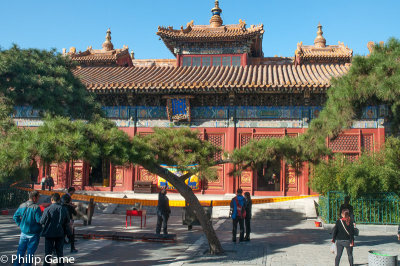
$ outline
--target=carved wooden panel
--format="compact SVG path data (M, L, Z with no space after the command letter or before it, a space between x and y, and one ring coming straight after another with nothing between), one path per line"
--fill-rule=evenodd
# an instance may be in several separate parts
M352 162L357 160L358 158L358 154L344 154L345 158L350 161Z
M207 132L206 137L207 135L207 140L213 144L214 145L223 149L224 149L225 145L224 140L224 134L208 134ZM223 158L222 157L223 151L216 153L214 157L215 160L219 160Z
M298 191L298 180L299 178L297 174L296 173L295 168L290 165L287 164L285 165L286 169L285 174L286 190L290 192Z
M248 191L250 192L252 191L253 179L253 171L243 171L240 177L239 178L239 187L243 189L244 191Z
M363 150L366 151L373 151L373 135L371 134L363 134L361 138L361 142Z
M75 161L73 167L73 176L72 185L75 186L82 186L83 182L83 161Z
M223 189L224 185L224 167L222 166L218 166L216 167L217 175L217 179L215 180L204 180L200 181L203 182L203 187L204 189L213 190L219 190Z
M50 171L49 175L53 178L55 186L56 185L60 184L59 183L58 176L58 165L56 164L51 164L50 167Z
M358 139L358 135L339 135L338 137L332 140L330 140L329 144L329 148L331 148L333 152L334 151L357 151L359 150Z
M254 134L253 138L256 140L259 140L267 138L282 138L285 136L281 134L267 133L269 134Z
M138 176L140 181L150 181L154 184L157 184L157 175L153 174L149 172L145 169L143 168L139 168L139 174Z
M124 176L124 167L120 166L115 166L114 174L115 182L115 186L123 186Z
M240 134L240 147L242 147L249 143L251 139L251 134L247 133L245 134Z
M252 181L252 171L243 171L243 173L242 173L240 178L241 184L250 184Z

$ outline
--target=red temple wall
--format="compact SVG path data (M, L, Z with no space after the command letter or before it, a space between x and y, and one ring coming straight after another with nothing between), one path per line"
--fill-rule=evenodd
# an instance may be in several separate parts
M228 174L234 169L232 164L221 165L217 167L218 180L201 182L200 187L195 193L210 194L217 194L234 193L239 186L253 195L281 196L286 195L303 195L314 194L307 185L309 178L309 163L304 163L300 174L296 175L293 168L281 161L279 191L262 191L258 189L256 173L251 170L244 171L239 178L234 178ZM49 174L54 178L55 188L64 188L72 185L80 189L96 191L125 191L133 190L135 181L152 181L155 187L157 183L157 177L139 166L111 166L109 186L89 186L89 178L90 164L80 161L49 165L45 167L41 163L38 183L44 174ZM295 137L305 132L307 128L239 128L229 127L227 128L196 128L200 133L201 138L206 139L228 151L245 146L251 139L258 139L288 136ZM376 129L350 129L345 131L335 139L327 142L334 152L340 152L350 159L357 159L363 149L377 152L385 141L385 132L383 127ZM138 134L151 134L152 128L131 128L120 128L131 137ZM215 159L221 159L220 153Z

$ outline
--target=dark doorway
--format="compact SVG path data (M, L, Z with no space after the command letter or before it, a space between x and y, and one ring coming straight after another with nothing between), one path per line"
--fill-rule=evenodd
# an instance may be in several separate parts
M100 159L92 164L90 168L89 179L89 185L92 186L101 186L108 187L109 185L110 162L107 160Z
M276 161L278 162L272 162L262 163L258 164L256 168L257 180L257 186L256 190L261 191L280 191L281 184L281 166L280 161Z

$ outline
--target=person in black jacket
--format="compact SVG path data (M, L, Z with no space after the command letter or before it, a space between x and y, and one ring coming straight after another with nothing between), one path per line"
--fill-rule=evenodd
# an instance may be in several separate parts
M171 212L169 204L169 200L165 193L167 193L166 188L163 188L159 193L157 211L157 219L156 234L160 234L161 230L161 224L163 228L163 234L165 235L169 234L167 232L167 223Z
M349 209L349 214L351 219L353 223L355 223L354 214L354 209L352 205L350 205L350 196L346 196L344 199L344 205L343 203L340 207L339 214L341 214L343 210L347 209L348 211Z
M66 230L66 234L69 240L69 242L71 246L71 253L77 252L78 251L75 247L74 223L73 216L73 215L77 215L76 207L77 206L72 203L72 196L75 192L75 188L74 187L70 187L69 189L68 187L68 193L64 194L61 198L61 202L62 204L68 211L70 222L67 229Z
M354 236L354 225L351 219L349 210L344 209L341 214L342 218L337 220L333 233L333 237L332 241L334 244L336 240L337 254L335 260L335 266L339 266L340 261L344 247L345 247L348 255L348 259L351 266L353 266L353 258Z
M252 213L252 202L249 191L244 193L244 194L246 201L246 209L245 207L246 212L245 223L245 227L246 231L244 241L250 241L251 226L250 221L251 223Z
M51 265L47 262L52 260L47 256L52 256L54 249L58 258L59 263L56 265L65 265L62 263L65 229L69 223L69 215L67 209L60 204L60 196L58 193L54 193L51 197L52 206L51 205L45 209L41 218L40 223L44 227L41 234L45 239L45 256L44 265Z

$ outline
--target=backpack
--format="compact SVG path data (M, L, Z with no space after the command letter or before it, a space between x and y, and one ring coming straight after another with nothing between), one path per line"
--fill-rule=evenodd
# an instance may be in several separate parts
M238 200L236 196L235 199L236 203L237 217L244 219L246 216L246 211L244 207L240 205Z

